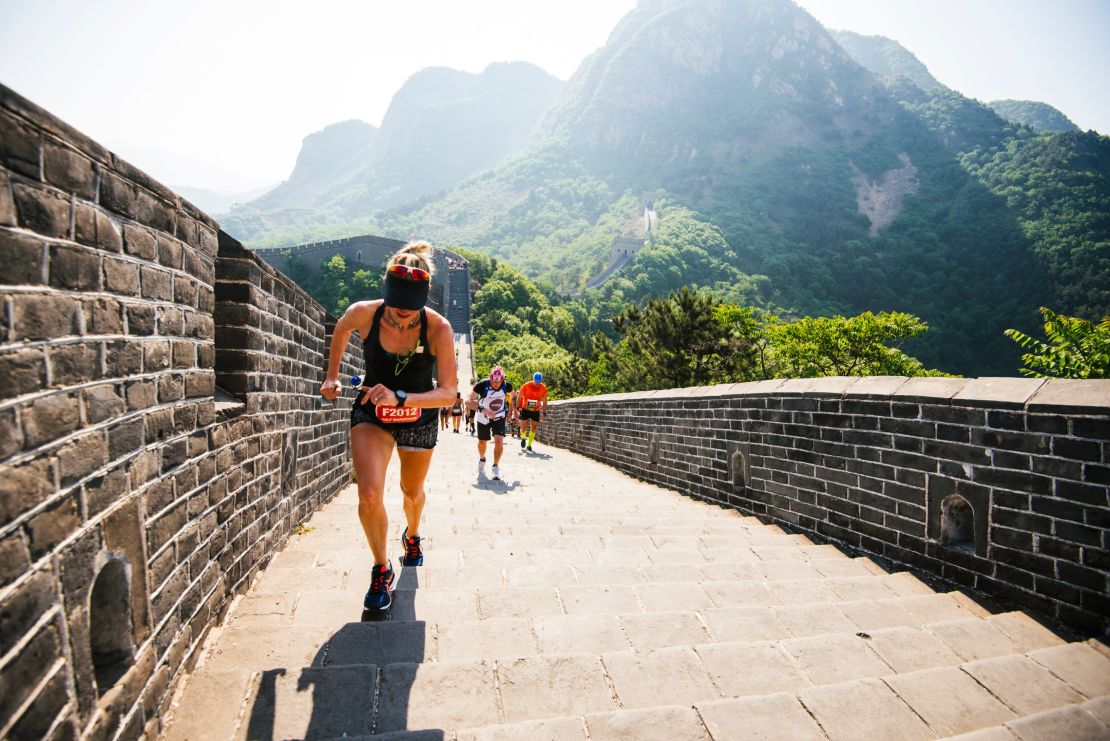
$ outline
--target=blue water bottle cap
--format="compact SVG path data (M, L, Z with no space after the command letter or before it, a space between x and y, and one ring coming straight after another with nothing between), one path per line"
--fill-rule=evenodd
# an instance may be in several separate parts
M358 375L354 375L350 377L350 382L353 387L357 387L361 386L362 382L362 377Z

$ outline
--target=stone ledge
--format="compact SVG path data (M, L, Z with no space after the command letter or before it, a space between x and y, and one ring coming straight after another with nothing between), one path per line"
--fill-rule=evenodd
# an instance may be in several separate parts
M1110 380L1033 379L1010 377L990 377L967 379L879 376L875 377L830 377L814 379L780 379L720 385L609 394L551 401L552 406L604 402L662 401L668 399L721 399L756 396L776 397L791 396L813 396L849 399L888 399L900 401L995 408L1026 409L1032 412L1104 413L1110 409Z

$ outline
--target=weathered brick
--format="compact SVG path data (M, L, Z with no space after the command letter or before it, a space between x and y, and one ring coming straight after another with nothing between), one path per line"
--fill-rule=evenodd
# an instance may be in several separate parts
M38 633L0 673L0 719L5 721L12 718L15 712L45 677L61 653L61 643L57 626L52 623L42 628Z
M158 262L167 267L180 271L183 267L183 254L186 250L186 246L179 241L165 234L159 234L158 241Z
M143 342L143 349L144 361L143 366L148 373L160 370L167 370L170 366L170 343L165 340Z
M14 202L12 196L8 171L0 167L0 226L16 226L16 216Z
M42 285L45 281L46 248L44 242L29 235L0 230L0 260L4 266L3 283L10 285Z
M153 449L143 451L132 460L128 468L128 473L132 489L136 490L153 480L161 473L161 458L159 450Z
M27 527L30 548L33 558L38 559L50 552L58 545L77 532L81 525L78 498L74 495L68 495L50 505L29 520Z
M16 528L0 539L0 587L5 587L19 577L26 573L31 564L30 553L22 532Z
M49 347L48 352L51 370L51 383L56 386L70 386L98 379L101 375L100 342L74 342L61 345Z
M14 741L18 739L40 739L44 738L70 700L65 670L58 669L12 727L8 737Z
M77 318L80 311L80 303L75 299L63 296L49 295L21 294L12 297L12 319L14 331L13 340L54 340L77 332Z
M138 222L164 232L171 233L175 232L175 207L143 188L139 188L136 195L135 210L135 217Z
M115 384L104 384L87 388L82 390L85 405L86 417L90 423L95 424L122 414L125 408L124 402Z
M144 427L142 418L135 418L115 425L108 430L109 460L116 460L136 451L142 448L144 444Z
M51 141L46 141L43 146L43 175L46 182L86 200L94 200L96 196L96 174L94 165L91 160L75 151Z
M120 302L113 298L94 298L83 300L83 306L85 317L86 333L97 335L117 335L122 333L123 329L122 311Z
M43 389L45 385L45 357L43 351L37 348L15 349L0 354L0 398L8 399Z
M0 654L7 654L25 634L53 604L56 598L56 589L49 571L39 571L34 573L0 603Z
M157 402L157 386L155 380L138 380L125 383L125 394L129 410L133 411L148 408L154 406Z
M24 441L23 431L18 421L17 411L14 407L0 411L0 460L5 459L23 449Z
M179 341L172 342L173 369L190 369L196 367L196 346L193 342Z
M148 547L152 550L156 550L173 538L187 523L187 502L183 500L177 505L171 508L155 520L148 528Z
M42 145L40 133L6 110L0 110L0 163L15 172L33 179L39 179L41 174L41 151Z
M47 237L68 238L71 232L71 201L61 193L45 188L23 183L12 183L12 190L19 226Z
M106 170L101 173L99 188L98 203L112 213L129 218L134 218L136 213L137 190L134 184L129 182L115 173Z
M209 397L212 396L215 390L215 378L213 373L188 373L185 378L186 394L187 398Z
M119 468L102 476L91 479L84 484L84 494L88 513L90 517L105 510L114 504L129 491L127 469Z
M172 301L173 297L171 274L158 268L144 266L140 268L142 294L144 298L155 300Z
M152 441L159 441L173 436L174 432L174 420L173 409L157 409L146 414L146 426L148 438Z
M5 525L46 500L55 491L53 466L51 461L40 458L19 466L6 467L0 479L0 526Z
M1104 417L1098 418L1075 417L1071 420L1072 424L1072 434L1078 437L1089 438L1103 441L1110 440L1110 419Z
M95 431L81 436L67 443L60 448L57 454L60 480L63 487L68 486L103 466L107 463L107 444L102 431Z
M126 308L128 332L133 335L146 336L154 334L157 326L156 321L157 312L154 306L147 304L130 304ZM137 268L136 270L136 286L137 284Z
M119 259L107 258L103 261L104 281L105 289L111 293L129 296L135 296L140 294L139 277L139 266L134 263Z
M148 230L133 224L125 223L123 229L123 246L127 254L147 260L154 260L157 254L156 245L156 239L153 233Z
M140 343L128 341L119 341L115 342L104 343L104 364L109 378L126 378L142 372L142 353L143 349Z
M60 394L37 399L31 406L23 412L23 420L26 448L32 449L62 437L76 430L80 423L78 397L73 394Z
M1063 521L1057 521L1055 524L1055 534L1057 537L1084 545L1097 547L1101 545L1102 541L1102 533L1101 529L1075 523Z

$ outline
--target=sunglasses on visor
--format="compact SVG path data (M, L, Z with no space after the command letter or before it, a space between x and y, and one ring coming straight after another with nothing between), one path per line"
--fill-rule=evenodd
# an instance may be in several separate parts
M417 281L430 281L430 274L426 270L401 264L397 264L389 267L386 273L402 278Z

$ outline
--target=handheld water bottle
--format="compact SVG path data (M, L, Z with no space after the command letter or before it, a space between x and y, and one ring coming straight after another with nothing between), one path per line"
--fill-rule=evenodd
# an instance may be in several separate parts
M354 388L359 388L362 384L362 379L360 375L352 375L350 378L350 385Z

